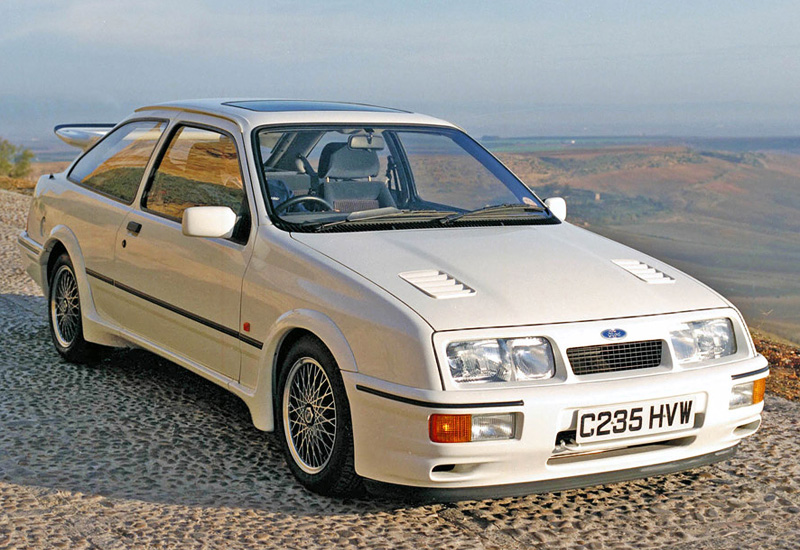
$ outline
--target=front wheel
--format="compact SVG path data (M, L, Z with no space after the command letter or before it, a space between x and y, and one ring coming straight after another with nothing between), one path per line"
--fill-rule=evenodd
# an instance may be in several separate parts
M65 253L58 257L53 267L50 279L48 307L49 311L49 321L51 336L55 346L60 355L70 362L77 363L86 363L93 362L96 358L97 346L85 340L83 334L81 308L77 280L72 263L68 255Z
M317 493L330 496L351 496L361 493L363 489L362 479L355 473L354 467L352 427L349 407L343 382L337 366L328 349L317 338L303 337L294 344L282 362L278 384L277 405L277 429L287 462L294 475L307 488Z

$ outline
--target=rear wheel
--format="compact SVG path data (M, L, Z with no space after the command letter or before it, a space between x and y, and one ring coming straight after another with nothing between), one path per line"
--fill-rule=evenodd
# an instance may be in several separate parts
M58 257L52 269L49 286L49 320L51 336L57 351L67 360L74 363L86 363L94 361L97 356L97 346L86 341L83 336L81 309L77 280L72 263L68 255L64 253Z
M363 489L362 479L354 471L352 426L349 407L342 379L332 355L320 341L312 337L304 337L296 342L283 360L279 377L277 401L277 429L287 462L293 473L304 486L317 493L332 496L350 496L361 493Z

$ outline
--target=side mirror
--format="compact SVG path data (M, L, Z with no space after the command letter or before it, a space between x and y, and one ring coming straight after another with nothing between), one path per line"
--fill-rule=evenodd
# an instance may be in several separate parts
M553 197L545 200L545 204L555 217L562 221L566 219L567 212L567 208L566 203L564 199L560 197Z
M182 231L184 235L192 237L225 238L231 237L237 220L237 217L231 208L220 206L189 207L184 211L182 221Z

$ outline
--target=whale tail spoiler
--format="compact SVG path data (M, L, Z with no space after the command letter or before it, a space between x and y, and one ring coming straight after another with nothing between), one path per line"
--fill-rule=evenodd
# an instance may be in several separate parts
M98 124L63 124L55 126L54 131L55 135L68 144L81 149L87 149L108 133L116 124Z

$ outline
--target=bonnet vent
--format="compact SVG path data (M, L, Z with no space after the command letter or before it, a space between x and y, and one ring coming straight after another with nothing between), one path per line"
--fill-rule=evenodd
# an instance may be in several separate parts
M627 259L612 260L613 263L649 284L667 284L674 283L675 279L649 265L637 260Z
M475 295L476 291L449 275L441 271L435 270L421 270L399 273L400 277L426 294L437 299L444 299L465 297Z

